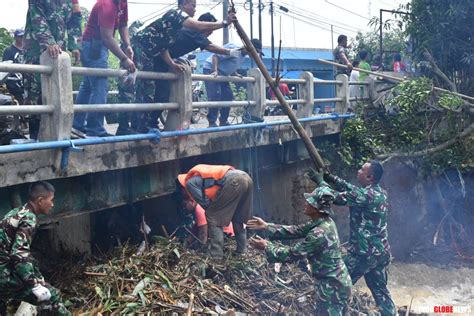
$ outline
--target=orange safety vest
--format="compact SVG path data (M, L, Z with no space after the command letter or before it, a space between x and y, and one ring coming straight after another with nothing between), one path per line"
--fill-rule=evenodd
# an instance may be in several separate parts
M221 180L229 170L236 169L232 166L228 165L213 165L199 164L194 167L186 174L179 175L178 178L179 182L186 188L186 184L189 179L195 176L199 176L204 179L208 178L212 178L215 180ZM216 198L218 190L220 189L220 185L215 185L211 187L206 189L205 190L205 194L210 200L214 200Z

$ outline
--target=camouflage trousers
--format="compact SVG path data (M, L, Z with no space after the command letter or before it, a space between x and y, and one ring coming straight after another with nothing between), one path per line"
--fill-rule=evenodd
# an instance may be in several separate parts
M32 292L32 287L23 283L20 278L10 271L7 270L0 271L0 315L2 311L1 309L6 307L6 302L11 299L20 301L24 301L38 307L38 310L46 315L72 315L65 307L61 299L59 290L47 283L42 284L51 292L51 297L49 301L43 302L38 302L36 297Z
M41 75L37 73L23 73L24 83L24 89L26 96L24 103L26 105L42 105ZM32 115L29 122L30 138L34 139L38 139L39 128L40 122L40 115ZM25 57L25 64L39 65L40 63L39 54L38 57L30 58L32 57Z
M316 306L315 315L318 316L342 316L346 315L347 309L347 304L340 304L330 303L326 302L316 301Z
M396 315L397 313L396 307L392 299L387 286L388 278L387 272L390 261L390 255L380 256L365 256L350 252L349 252L344 260L350 274L353 284L354 284L363 276L367 285L371 292L382 316Z
M316 299L316 308L315 315L341 316L345 315L351 296L352 289L350 277L345 269L344 272L339 274L337 279L330 278L322 279L316 279L316 289L315 293Z
M119 94L118 98L120 103L154 103L155 85L155 80L137 80L135 84L136 85L124 84L122 79L119 77L118 88ZM155 127L151 121L150 116L151 118L150 112L127 112L119 114L119 129L127 129L131 127L133 129L140 132L146 132L148 127ZM134 50L134 62L138 70L143 71L153 71L154 67L154 61L143 52L139 45L132 43Z

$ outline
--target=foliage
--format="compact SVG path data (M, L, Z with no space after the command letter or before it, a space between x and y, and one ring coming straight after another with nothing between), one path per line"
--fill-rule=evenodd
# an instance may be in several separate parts
M387 69L393 69L393 54L404 52L406 49L406 37L401 28L397 28L385 27L383 34L383 44L384 56L383 63ZM364 34L360 32L356 35L355 42L353 49L354 58L358 58L358 53L363 50L367 51L369 53L367 61L371 64L374 64L376 57L380 55L379 40L379 32L377 29L379 19L375 18L371 21L371 25L374 27L373 31Z
M415 56L419 60L423 60L423 53L425 48L430 52L440 69L454 82L458 85L461 92L467 94L472 95L474 91L474 83L473 79L474 73L474 47L472 43L474 24L473 14L474 10L474 1L454 0L450 1L440 0L413 0L408 5L403 8L410 10L413 15L401 17L407 25L406 32L412 37L415 42Z
M379 155L400 152L408 153L427 149L446 142L460 134L469 124L469 116L462 110L464 102L458 97L448 94L437 94L432 89L432 81L426 78L422 78L402 82L395 89L383 108L366 107L362 110L358 110L359 118L347 121L342 132L341 146L339 153L345 164L354 167L359 167L362 163ZM423 172L433 174L439 173L449 168L455 168L464 169L472 164L473 145L472 138L465 138L444 150L436 152L419 161Z
M14 39L11 33L11 32L4 28L1 28L0 26L0 56L3 55L4 50L10 46L14 41Z

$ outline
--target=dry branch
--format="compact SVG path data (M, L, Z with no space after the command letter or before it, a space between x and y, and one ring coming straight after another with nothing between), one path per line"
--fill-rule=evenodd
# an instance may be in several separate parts
M382 160L386 159L399 158L414 158L418 157L427 156L445 149L459 141L471 135L474 131L474 122L459 134L451 139L439 145L425 149L420 151L401 153L395 153L379 155L378 154L377 158Z

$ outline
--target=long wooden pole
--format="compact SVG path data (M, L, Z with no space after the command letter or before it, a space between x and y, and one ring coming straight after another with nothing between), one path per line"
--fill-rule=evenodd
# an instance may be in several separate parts
M265 79L273 91L281 106L285 108L287 114L292 124L300 137L303 141L306 148L316 168L320 171L325 170L325 165L315 146L292 110L280 90L263 63L259 54L256 50L251 41L242 27L236 19L233 23L238 34L246 46L250 56L253 58Z
M357 71L361 72L374 75L395 81L401 82L407 80L402 78L401 78L384 74L378 72L374 72L359 68L355 67L352 68L355 70L359 70ZM438 87L434 87L433 89L437 91L448 93L457 96L461 98L466 99L473 101L474 101L474 97L469 96ZM325 64L331 65L342 68L347 68L347 66L345 65L322 59L317 59L317 61L318 61Z

